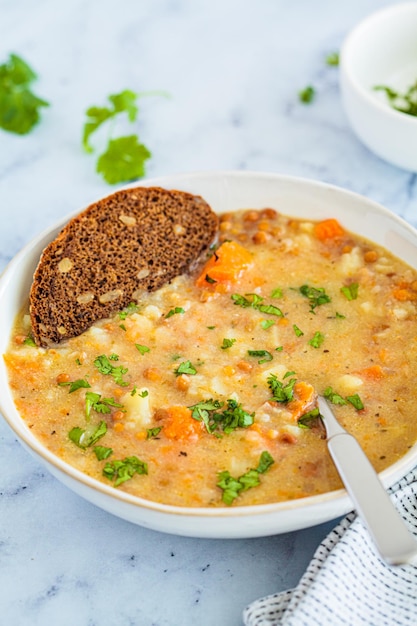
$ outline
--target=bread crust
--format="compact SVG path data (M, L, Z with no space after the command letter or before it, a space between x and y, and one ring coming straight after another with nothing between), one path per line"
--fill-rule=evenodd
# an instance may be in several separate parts
M218 218L203 198L185 192L154 187L137 187L119 191L91 205L69 222L43 252L34 275L30 296L30 312L33 336L37 345L47 347L82 333L96 321L107 317L127 306L142 291L154 291L177 276L187 271L209 247L215 239L218 228Z

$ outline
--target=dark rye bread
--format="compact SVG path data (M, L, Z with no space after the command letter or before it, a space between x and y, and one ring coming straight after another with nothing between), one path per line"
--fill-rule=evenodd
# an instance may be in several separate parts
M187 270L214 241L218 226L218 219L209 206L201 197L184 192L159 188L138 187L119 191L93 204L69 222L52 242L44 250L34 276L30 297L30 312L33 336L37 346L50 346L82 333L96 321L107 317L126 306L142 292L155 290Z

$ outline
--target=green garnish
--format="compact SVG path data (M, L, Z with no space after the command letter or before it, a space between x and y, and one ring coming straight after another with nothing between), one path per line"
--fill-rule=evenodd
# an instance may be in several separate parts
M357 393L355 394L350 396L346 396L346 400L352 404L357 410L361 410L365 408L362 401L358 394Z
M69 386L69 393L72 393L81 388L90 388L91 386L86 379L78 379L74 381L64 382L58 383L59 386Z
M222 341L221 349L225 350L231 347L236 341L237 340L233 338L231 339L227 338L223 338L223 343Z
M410 86L404 94L401 94L389 87L379 85L374 87L375 90L384 91L389 101L389 104L396 110L403 113L414 116L417 116L417 81L412 85Z
M122 366L115 367L110 363L110 359L113 360L118 360L119 357L116 355L111 355L108 357L104 355L100 355L94 360L94 364L98 371L104 375L111 375L114 379L116 383L121 386L126 386L129 384L123 380L123 376L127 373L128 369Z
M28 335L23 342L23 344L28 346L35 347L36 347L36 343L32 335Z
M139 397L144 398L149 396L149 392L147 390L143 390L140 394L139 392Z
M297 325L293 324L293 329L297 337L303 336L304 334L303 332Z
M33 94L30 89L31 83L36 80L37 76L31 67L20 57L14 54L10 54L8 61L0 66L0 127L9 132L23 135L29 133L32 129L40 120L40 112L41 107L48 107L49 103Z
M116 460L111 462L107 462L103 470L103 475L114 483L115 488L116 487L130 479L136 474L142 475L144 474L148 474L148 465L135 456L131 456L121 460Z
M147 437L145 438L149 439L157 437L160 432L161 432L162 428L163 427L157 427L153 428L147 429Z
M79 447L84 449L96 443L99 439L105 435L107 431L107 427L106 422L102 421L97 425L90 425L87 429L83 429L79 427L75 427L71 429L68 435L70 440L74 443Z
M142 356L143 355L146 353L150 352L150 348L144 345L139 344L135 344L135 346Z
M113 452L112 448L101 446L100 445L94 447L94 452L96 456L99 461L107 459Z
M140 143L137 135L129 135L114 139L110 137L108 141L107 148L99 157L97 163L97 172L101 173L106 181L111 184L133 180L145 176L145 161L151 157L151 153L146 146ZM82 144L86 152L91 154L94 150L90 142L91 135L105 123L111 120L112 124L107 124L111 131L115 120L125 113L130 123L137 121L138 109L137 102L138 98L148 95L167 95L162 92L146 92L137 93L127 89L117 94L113 94L108 97L111 106L105 107L92 106L86 110L87 119L83 131Z
M313 100L315 96L315 90L313 86L309 85L299 92L299 99L302 103L307 104L311 103Z
M349 285L341 287L340 291L344 294L346 298L350 301L357 299L358 295L359 284L357 283L353 283Z
M192 417L198 421L203 421L208 432L212 434L221 429L225 434L229 434L234 430L238 428L246 428L254 423L254 413L249 413L243 409L241 404L232 399L227 399L227 408L223 411L218 411L224 406L223 402L211 399L188 407L192 412Z
M178 376L182 374L186 374L193 375L197 374L197 370L195 368L189 360L186 361L182 362L181 362L177 369L173 371L177 377Z
M323 394L325 398L326 398L332 403L336 405L346 405L346 400L341 396L335 392L333 391L332 387L327 387Z
M282 298L283 294L283 292L281 288L275 288L271 293L270 297L273 298Z
M346 319L346 316L342 314L341 314L336 311L335 316L336 318L341 319Z
M271 326L275 324L275 321L273 320L262 320L260 324L263 329L266 330L271 327Z
M231 505L233 502L240 494L242 492L259 485L260 481L259 475L265 473L271 466L275 462L269 452L263 450L257 468L248 470L249 471L237 478L233 478L228 471L223 471L218 474L218 482L215 484L223 490L222 499L225 504Z
M170 310L166 315L166 319L170 318L171 317L176 314L184 314L185 312L185 310L181 307L175 307L175 308Z
M276 375L272 374L267 378L267 382L272 394L271 400L276 402L283 403L291 401L293 399L294 391L294 386L298 379L290 377L296 373L292 372L287 372L283 378L283 381L279 381ZM284 380L288 378L291 379L284 385Z
M329 53L326 57L326 64L330 66L338 66L340 57L338 52L331 52L333 53Z
M321 346L325 338L324 334L320 333L322 332L316 331L312 339L308 342L311 346L317 349Z
M119 328L120 328L124 331L126 332L126 326L123 324L119 324Z
M118 403L112 398L102 398L100 394L92 392L86 392L85 397L85 414L87 421L90 418L91 410L94 410L99 413L103 414L107 414L111 412L110 406L111 407L123 408L123 405Z
M250 307L263 313L274 315L278 317L283 317L283 313L277 306L271 305L262 304L263 299L264 298L256 294L245 294L250 297L250 299L243 296L239 294L232 294L231 297L235 305L241 306L243 308L248 308Z
M249 356L258 357L263 357L257 362L260 364L271 361L273 359L273 355L269 352L265 350L248 350L248 354Z
M300 428L311 428L312 424L313 423L320 417L320 413L318 408L315 408L302 415L299 419L298 417L297 423Z
M130 302L123 310L118 313L118 315L121 320L125 320L128 316L128 315L133 314L133 313L138 311L139 309L138 305L134 302Z
M206 273L205 280L206 282L210 284L213 284L217 282L216 280L212 278L207 274Z
M325 289L323 288L310 287L309 285L305 284L299 288L300 293L304 296L308 298L310 306L310 312L314 312L314 309L318 306L331 302L331 298L325 293Z

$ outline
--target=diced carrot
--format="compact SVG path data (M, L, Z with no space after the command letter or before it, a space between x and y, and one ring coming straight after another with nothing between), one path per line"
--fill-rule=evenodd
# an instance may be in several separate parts
M183 440L196 441L202 432L204 427L203 422L197 420L192 417L192 412L187 406L176 405L166 408L166 417L163 429L164 435L170 439L185 441Z
M375 381L380 380L386 375L380 365L374 365L356 372L359 376L371 380Z
M316 402L316 395L314 387L308 383L299 380L294 386L294 399L288 403L287 408L291 413L294 421L297 421L299 417L313 408Z
M123 423L119 422L116 422L113 427L113 429L115 432L119 432L123 431L125 427Z
M216 289L216 283L234 283L241 277L242 273L252 265L253 261L251 253L245 248L235 241L226 241L221 245L207 262L203 268L202 272L195 282L198 287L211 287Z
M393 297L397 300L403 302L412 300L416 299L416 293L406 288L396 288L392 293Z
M345 231L337 220L332 218L321 221L315 224L314 229L314 234L320 241L324 241L328 239L333 239L341 237L345 234Z
M143 375L147 380L154 381L158 381L162 379L162 375L159 369L155 367L149 367L144 370Z

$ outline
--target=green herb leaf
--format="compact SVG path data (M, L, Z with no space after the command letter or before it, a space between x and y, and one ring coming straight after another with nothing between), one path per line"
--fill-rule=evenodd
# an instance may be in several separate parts
M321 417L320 416L319 408L315 408L307 412L298 418L297 423L300 428L311 428L313 423L317 421L317 419Z
M102 421L97 425L90 425L87 429L83 429L79 427L75 427L71 429L68 435L70 440L74 443L79 447L84 449L94 444L101 438L105 435L107 431L107 427L106 422Z
M310 306L310 312L314 312L314 309L318 306L331 302L330 297L325 293L325 289L323 288L310 287L309 285L305 284L299 288L300 293L304 296L308 298Z
M325 398L326 398L332 403L336 405L346 405L346 400L341 396L335 392L333 391L332 387L327 387L323 394Z
M317 349L321 346L325 338L325 337L321 332L317 331L314 335L312 339L308 342L311 346Z
M265 473L271 466L275 462L269 452L265 451L261 455L257 468L248 470L249 471L237 478L232 477L228 471L223 471L218 474L218 479L217 486L223 490L222 499L225 504L231 505L241 492L257 486L260 484L259 474Z
M260 364L271 361L273 359L273 355L269 352L265 350L248 350L248 354L249 356L258 357L263 357L257 362Z
M241 306L242 308L246 308L251 307L263 313L274 315L279 317L283 317L283 313L277 306L271 305L262 304L263 298L257 294L245 294L250 297L247 298L239 294L232 294L231 297L235 305Z
M346 400L352 404L357 410L361 410L365 408L362 401L358 394L357 393L355 394L350 396L346 396Z
M303 90L299 91L299 99L302 103L306 104L310 104L313 100L315 96L315 90L313 86L308 86L303 89Z
M36 347L36 343L32 335L28 335L23 342L23 344L28 346L35 347Z
M113 452L112 448L101 446L95 446L94 448L94 452L98 460L104 460L108 458Z
M206 273L205 280L206 282L210 284L213 284L217 282L216 280L212 278L207 274Z
M173 371L177 377L178 376L182 374L186 374L193 375L197 374L197 370L195 368L189 360L186 361L182 362L181 362L177 369Z
M411 85L405 93L401 94L389 87L380 85L374 87L374 89L384 91L388 99L391 106L396 110L403 113L414 116L417 116L417 81Z
M92 392L86 392L85 399L85 414L87 421L90 418L91 410L94 410L99 413L106 414L110 413L111 411L110 407L122 408L124 406L118 403L112 398L102 398L100 394Z
M162 428L163 427L157 427L153 428L147 429L147 437L145 438L149 439L157 437L160 432L161 432Z
M282 298L283 294L283 292L281 288L275 288L271 293L271 298Z
M138 311L139 309L138 305L134 302L131 302L131 303L121 311L120 311L118 315L121 320L125 320L128 316Z
M233 339L223 338L223 343L222 341L221 349L225 350L231 347L236 341L236 339L232 338Z
M139 344L135 344L135 346L142 356L143 355L146 353L150 352L150 348L144 345Z
M233 399L227 399L227 408L223 411L218 410L224 407L224 403L217 400L210 399L210 400L200 402L189 407L192 412L192 417L198 421L203 421L207 430L211 434L221 430L226 434L230 434L234 430L238 428L246 428L254 423L254 413L249 413L243 409L242 405L238 403Z
M267 382L272 394L272 401L283 403L289 402L293 399L294 393L294 387L297 381L297 378L291 378L285 385L283 381L279 381L275 374L271 374L267 379ZM287 372L283 379L288 378L294 374L294 372Z
M148 474L148 465L135 456L131 456L121 460L117 460L106 463L106 464L103 470L103 475L114 483L115 488L116 487L130 479L136 474L141 475Z
M303 336L305 334L301 330L297 325L293 324L293 329L297 337Z
M102 175L105 180L110 184L116 184L122 182L131 181L145 176L145 161L151 157L151 153L146 146L140 143L136 135L131 135L110 140L106 151L98 158L96 171Z
M339 64L339 53L337 52L331 52L333 53L329 53L326 57L326 64L330 66L338 66Z
M340 291L344 294L346 298L350 301L357 299L358 295L359 284L357 283L351 283L350 285L341 287Z
M62 382L57 384L60 386L69 386L69 393L72 393L81 388L90 388L91 386L86 379L76 379L78 380L67 382Z
M113 366L109 359L118 360L117 354L112 356L111 354L109 358L104 355L100 355L94 360L94 364L98 371L104 375L111 375L114 379L117 384L121 386L126 386L129 384L123 380L123 376L127 373L128 369L122 366ZM115 355L117 359L114 359Z
M262 320L260 324L263 329L266 330L275 324L275 321L273 320Z
M185 310L181 307L175 307L175 308L170 310L166 315L166 319L170 318L171 317L176 314L184 314L185 312Z
M40 120L40 109L43 107L48 107L49 103L33 94L29 88L31 84L37 77L36 73L32 69L24 60L15 54L11 54L8 61L0 66L0 127L9 132L23 135L29 133L32 129Z

